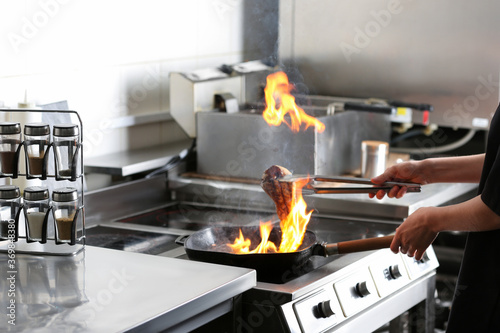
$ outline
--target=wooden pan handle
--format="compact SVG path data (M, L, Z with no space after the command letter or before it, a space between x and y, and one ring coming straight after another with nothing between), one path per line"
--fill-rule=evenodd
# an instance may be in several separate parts
M356 252L367 251L385 248L389 248L394 236L392 234L391 236L379 237L348 241L342 242L337 243L339 254L351 253Z
M385 248L389 248L394 236L390 234L390 236L379 237L347 241L331 244L324 244L326 255L343 254L358 252L374 250Z

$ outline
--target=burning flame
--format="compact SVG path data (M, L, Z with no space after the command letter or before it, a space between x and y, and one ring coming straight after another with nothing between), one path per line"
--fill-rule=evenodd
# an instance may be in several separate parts
M233 253L243 254L256 253L276 253L295 252L301 245L311 217L312 211L307 212L307 205L302 196L302 188L308 183L308 179L294 182L292 191L294 200L291 204L290 214L285 219L279 222L282 234L282 239L278 248L275 243L268 240L271 231L273 227L271 221L260 223L260 228L261 242L252 250L250 250L252 246L251 239L245 238L240 228L239 237L235 239L234 244L226 244L233 249Z
M232 248L234 253L248 254L249 253L257 253L278 252L276 245L272 242L268 240L270 233L273 228L271 221L266 222L261 222L260 227L260 232L262 241L254 250L250 250L251 244L251 239L245 239L240 228L239 236L233 244L226 244Z
M304 110L296 105L294 96L290 95L290 92L294 86L289 83L287 75L283 72L276 72L268 76L265 91L266 108L263 113L263 117L268 124L272 126L280 126L283 121L296 133L300 131L300 127L303 122L306 126L306 130L309 126L314 126L318 132L323 132L325 128L324 124L315 118L306 114ZM290 122L285 119L285 115L289 114Z

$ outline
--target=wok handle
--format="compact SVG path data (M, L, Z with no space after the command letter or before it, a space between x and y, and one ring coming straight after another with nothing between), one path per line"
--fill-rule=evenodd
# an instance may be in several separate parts
M378 237L363 239L348 241L323 245L325 252L326 256L338 254L342 254L358 252L375 250L385 248L389 248L394 236L390 235L391 236Z

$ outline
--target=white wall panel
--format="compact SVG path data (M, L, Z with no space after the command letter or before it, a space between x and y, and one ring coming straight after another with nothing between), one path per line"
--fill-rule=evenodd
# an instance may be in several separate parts
M171 71L187 71L243 61L248 54L257 55L262 54L262 49L245 42L249 27L244 18L246 9L254 3L241 0L117 0L109 1L87 0L0 0L0 101L13 108L23 99L26 88L30 100L41 104L67 100L70 108L79 112L84 122L84 141L88 141L86 151L91 157L128 149L159 144L184 138L182 131L174 124L149 124L133 130L125 128L111 129L108 124L115 118L159 112L168 112L168 76Z

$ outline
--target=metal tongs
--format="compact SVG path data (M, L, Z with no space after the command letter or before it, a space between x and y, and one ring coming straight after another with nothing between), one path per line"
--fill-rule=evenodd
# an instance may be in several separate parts
M375 184L366 178L346 177L333 177L313 175L314 176L288 175L278 179L279 182L291 183L308 179L308 183L302 188L302 194L306 195L311 194L349 193L375 193L381 190L387 192L394 186L402 186L407 187L407 192L421 192L421 185L416 183L394 182L386 182L382 184ZM351 184L372 185L370 186L336 186L335 183L346 184Z

